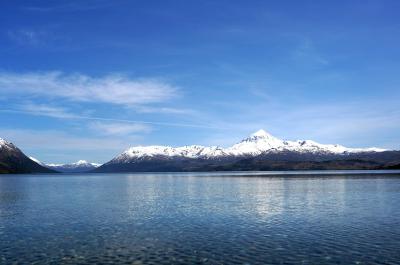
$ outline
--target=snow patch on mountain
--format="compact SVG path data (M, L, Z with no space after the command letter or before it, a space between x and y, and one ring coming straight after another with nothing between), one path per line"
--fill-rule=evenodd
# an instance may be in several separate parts
M29 156L29 160L30 159L40 165L45 166L47 165L45 164L39 160L31 156Z
M223 155L223 149L218 147L208 147L197 145L192 145L190 146L185 146L176 148L168 146L144 146L132 147L125 151L122 155L128 158L131 157L136 157L140 158L145 156L148 157L163 156L176 157L180 156L182 157L195 158L202 157Z

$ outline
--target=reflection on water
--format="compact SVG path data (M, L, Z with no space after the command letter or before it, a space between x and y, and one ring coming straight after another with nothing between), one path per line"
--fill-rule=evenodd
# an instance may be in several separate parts
M303 173L290 177L281 175L262 177L258 174L246 176L236 173L225 173L219 175L214 173L162 174L68 175L54 176L50 175L14 176L0 177L0 264L25 263L82 264L95 263L150 264L188 264L193 263L220 264L398 264L400 260L400 175L347 175L342 173L333 177L315 174L308 176Z

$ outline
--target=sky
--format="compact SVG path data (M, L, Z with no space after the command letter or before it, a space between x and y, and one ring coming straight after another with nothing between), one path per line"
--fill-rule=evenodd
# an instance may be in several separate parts
M101 1L15 1L0 2L0 137L12 142L27 154L47 163L68 163L83 159L93 162L106 162L129 147L137 145L166 145L177 146L194 144L228 146L239 141L258 129L264 129L276 137L289 140L310 139L322 143L336 143L351 147L379 147L400 150L400 1L239 1Z

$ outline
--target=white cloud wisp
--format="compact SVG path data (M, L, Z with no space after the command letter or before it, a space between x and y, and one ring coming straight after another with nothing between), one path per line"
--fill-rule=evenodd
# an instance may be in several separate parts
M151 79L133 79L120 75L109 75L101 77L92 77L80 74L72 74L68 75L60 72L11 73L5 72L0 72L0 94L7 95L21 95L35 97L60 98L72 101L85 102L107 103L127 106L136 105L141 105L164 102L170 100L178 95L178 88L163 82Z
M115 123L93 122L89 124L89 128L94 131L98 132L100 134L108 135L112 136L113 135L120 136L129 135L137 133L144 133L149 132L151 131L151 127L147 125L141 124L116 123Z

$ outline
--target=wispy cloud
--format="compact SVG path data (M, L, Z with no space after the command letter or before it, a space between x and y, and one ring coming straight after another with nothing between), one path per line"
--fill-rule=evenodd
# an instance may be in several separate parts
M35 110L32 111L19 109L1 109L0 107L0 112L9 113L17 113L31 115L35 115L49 117L62 118L66 118L82 120L89 120L110 122L125 123L142 124L163 126L172 127L183 127L194 128L217 129L223 129L217 124L206 123L182 122L183 123L177 122L171 122L138 120L122 119L93 116L77 115L69 113L62 114L61 112L59 115L55 109L54 113L48 112L43 112Z
M96 0L98 1L79 1L57 2L53 2L56 4L52 5L47 4L45 5L33 5L21 7L24 9L30 11L42 12L65 11L67 12L72 11L83 11L94 10L96 9L108 7L114 3L112 3L108 1L100 1Z
M0 128L0 132L3 137L8 140L11 141L24 148L38 148L58 150L99 150L100 145L103 150L119 150L122 148L126 148L129 143L115 138L110 142L110 138L98 137L94 137L76 136L56 130L41 130L19 129L6 129Z
M62 119L66 118L70 119L75 118L79 118L79 116L68 111L67 109L56 106L41 104L28 103L20 105L19 105L18 109L22 112L32 114L30 115L45 116L56 118L62 118Z
M7 32L8 38L19 45L26 45L35 46L43 44L44 40L46 36L47 35L45 31L40 31L29 29L20 29L16 30L10 30Z
M92 77L80 74L65 74L61 72L10 73L3 72L0 75L0 94L13 95L21 95L35 97L60 98L72 101L109 103L127 106L136 105L142 105L167 101L178 96L178 88L169 84L153 79L134 79L121 75L113 74L100 77Z
M112 122L114 123L107 123L96 121L98 122L93 122L88 125L91 130L95 131L100 134L122 136L135 134L140 133L146 133L151 131L151 127L147 125L141 124L136 124L118 123Z
M313 41L310 39L306 38L302 37L304 38L300 41L300 43L295 49L293 53L293 59L301 63L312 64L323 66L325 66L329 64L329 63L328 59L323 56L320 52L318 52Z
M141 106L137 106L139 107L135 107L134 110L140 113L150 113L169 114L181 114L190 115L195 113L196 112L192 109L177 108L165 107L157 107Z

